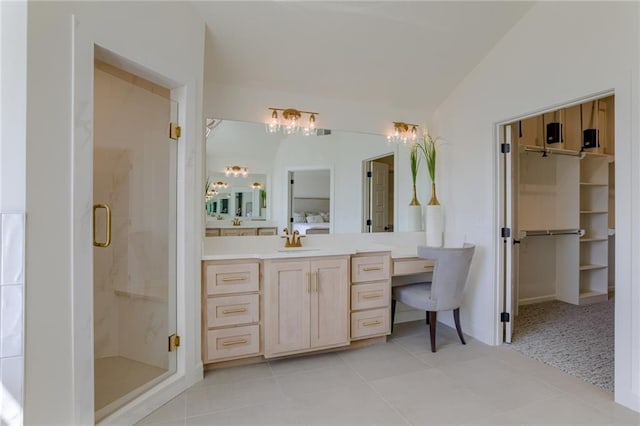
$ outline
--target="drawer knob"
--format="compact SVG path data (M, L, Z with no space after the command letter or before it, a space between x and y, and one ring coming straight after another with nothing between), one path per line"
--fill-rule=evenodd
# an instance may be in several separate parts
M236 340L223 342L223 346L229 346L242 344L246 344L248 341L245 339L240 339Z
M242 307L239 308L225 309L221 312L224 314L239 313L246 312L248 308Z
M364 297L362 298L367 299L373 299L382 297L382 295L380 294L366 294L362 296Z
M377 271L382 270L382 267L365 267L364 266L363 271L367 272L372 271Z
M244 281L248 278L244 277L226 277L222 278L222 281L225 282L242 281Z
M381 324L381 321L377 320L373 320L375 321L364 322L363 325L365 327L367 327L379 325Z

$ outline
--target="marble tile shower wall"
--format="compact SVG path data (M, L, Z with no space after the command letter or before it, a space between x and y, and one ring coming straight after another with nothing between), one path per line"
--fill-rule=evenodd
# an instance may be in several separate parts
M0 218L1 224L0 273L0 425L22 425L23 414L24 340L24 283L25 221L23 213L1 213Z

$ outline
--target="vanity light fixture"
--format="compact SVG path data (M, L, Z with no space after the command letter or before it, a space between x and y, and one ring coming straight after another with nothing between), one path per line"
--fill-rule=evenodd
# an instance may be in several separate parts
M235 177L241 176L243 177L247 177L248 173L248 169L246 167L242 167L235 165L233 166L226 166L224 171L226 176L228 176L232 175Z
M393 122L394 128L393 133L386 138L390 142L401 143L405 144L410 143L415 143L418 137L418 129L419 125L402 122Z
M262 184L259 182L253 182L252 184L252 188L255 189L260 189L262 188Z
M300 131L306 136L315 134L316 128L316 115L320 115L316 112L302 111L291 108L267 108L272 111L271 118L266 124L266 129L268 133L275 133L280 130L286 135L294 134ZM305 123L301 123L303 113L304 114L309 114L308 118ZM280 118L278 114L279 110L282 113Z
M216 182L211 183L210 187L215 190L215 189L220 188L228 188L228 182L218 181Z

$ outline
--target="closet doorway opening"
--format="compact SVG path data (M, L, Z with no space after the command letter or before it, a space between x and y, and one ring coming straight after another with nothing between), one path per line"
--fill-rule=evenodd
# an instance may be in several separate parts
M368 159L363 162L363 207L362 232L368 233L379 232L393 232L395 219L394 214L394 190L395 186L394 181L394 170L395 158L393 153Z
M94 66L93 218L93 300L94 402L96 423L101 421L176 372L177 353L171 344L176 333L177 199L177 183L178 145L170 133L178 123L178 103L170 98L170 90L100 60L96 60Z
M502 303L503 341L519 352L552 366L612 393L614 384L615 212L615 145L614 94L605 93L535 115L508 121L498 126L500 162L500 185L501 201L500 218Z

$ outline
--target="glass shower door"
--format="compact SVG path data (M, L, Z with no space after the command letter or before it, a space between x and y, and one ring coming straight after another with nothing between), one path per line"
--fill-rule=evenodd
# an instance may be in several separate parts
M141 78L122 78L131 75L123 71L116 74L96 65L94 84L94 210L94 365L96 422L101 420L176 371L176 351L169 352L169 336L176 332L176 232L177 142L168 137L169 122L177 123L177 103L170 100L168 89L140 83Z

